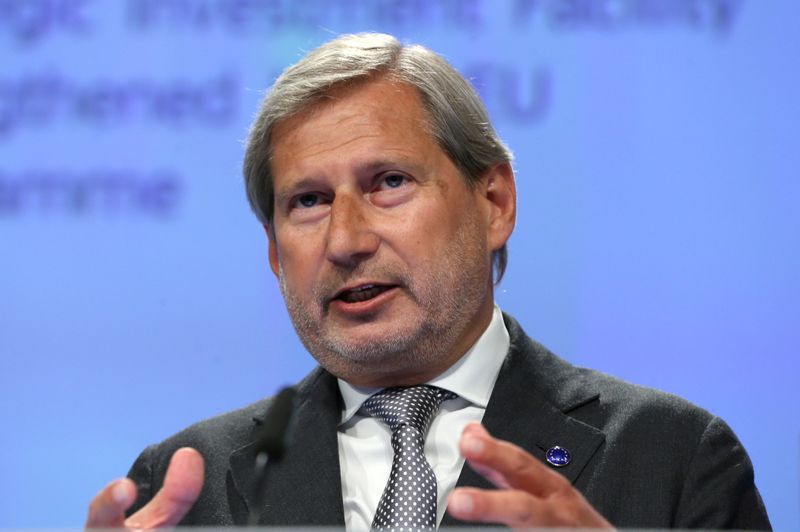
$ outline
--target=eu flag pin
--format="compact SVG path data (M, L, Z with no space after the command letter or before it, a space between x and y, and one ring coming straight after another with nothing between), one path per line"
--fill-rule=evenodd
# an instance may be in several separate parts
M562 447L554 446L547 450L546 457L547 462L553 466L558 468L563 467L569 464L572 459L568 450Z

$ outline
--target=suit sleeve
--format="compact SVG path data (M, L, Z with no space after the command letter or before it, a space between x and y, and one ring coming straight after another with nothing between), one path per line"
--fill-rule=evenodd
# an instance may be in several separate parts
M753 466L745 450L728 425L718 417L713 417L706 427L692 459L680 498L674 526L678 528L732 529L751 530L771 530L771 526L762 500L754 482Z

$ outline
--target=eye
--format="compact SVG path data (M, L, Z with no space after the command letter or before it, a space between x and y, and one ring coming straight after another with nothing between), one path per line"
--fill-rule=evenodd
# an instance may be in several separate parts
M320 198L318 194L314 193L305 193L296 197L293 202L293 206L299 208L310 208L315 206L320 203Z
M410 184L412 180L408 175L397 172L388 172L379 176L375 189L377 192L401 189Z
M414 197L417 182L415 178L402 172L396 171L387 171L387 172L377 175L374 187L369 195L374 205L382 207L392 207L400 205L408 201Z
M387 188L398 188L403 185L407 178L404 175L396 173L390 173L383 177L383 182Z

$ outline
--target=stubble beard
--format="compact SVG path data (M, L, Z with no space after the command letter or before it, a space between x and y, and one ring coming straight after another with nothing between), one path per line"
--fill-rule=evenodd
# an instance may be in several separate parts
M452 351L467 331L491 290L491 267L485 245L480 239L477 224L471 220L462 226L457 234L438 255L442 259L419 265L415 276L401 267L363 263L353 270L333 274L314 290L311 300L305 300L289 288L282 267L280 273L280 286L290 318L301 341L319 364L336 376L348 380L360 380L365 376L420 372L435 365L444 357L452 357ZM350 279L366 277L397 281L401 288L419 309L413 316L402 317L403 323L387 327L379 336L368 341L354 339L323 316L325 298Z

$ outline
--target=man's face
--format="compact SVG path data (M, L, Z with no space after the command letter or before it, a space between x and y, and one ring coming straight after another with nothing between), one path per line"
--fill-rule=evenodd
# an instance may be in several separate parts
M498 229L498 211L490 192L500 184L513 192L513 177L507 164L493 170L472 190L468 188L458 170L426 130L426 117L420 97L412 87L379 79L332 92L330 100L276 125L272 136L275 213L270 235L270 265L277 276L293 323L306 348L333 374L357 385L378 386L421 383L433 377L457 361L488 325L493 307L490 255L507 240L511 227Z

